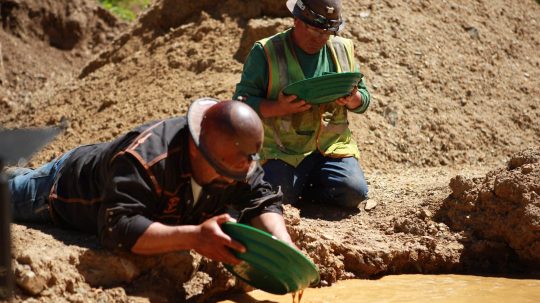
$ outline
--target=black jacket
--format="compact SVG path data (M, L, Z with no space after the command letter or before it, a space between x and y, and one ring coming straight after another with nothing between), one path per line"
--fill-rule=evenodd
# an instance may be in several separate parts
M235 209L240 213L240 221L247 222L255 216L267 212L282 213L281 192L273 190L270 184L262 180L264 172L260 166L252 177L245 182L239 182L225 189L214 189L203 187L198 203L194 204L191 183L191 167L188 154L188 141L190 136L185 116L161 121L139 127L111 142L76 147L62 165L49 195L50 210L54 221L61 225L97 234L105 247L121 247L130 249L153 221L171 225L198 224L211 217L226 212L228 208Z

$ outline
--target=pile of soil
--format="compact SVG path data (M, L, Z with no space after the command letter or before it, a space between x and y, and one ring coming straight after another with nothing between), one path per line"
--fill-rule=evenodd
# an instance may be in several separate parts
M450 1L394 1L344 0L346 27L342 35L355 41L356 55L374 100L366 114L350 116L350 126L362 152L361 159L370 188L370 200L357 211L346 211L323 205L286 206L286 221L294 241L321 269L321 287L346 278L373 278L394 273L532 273L540 265L538 144L540 137L540 57L540 6L533 0L509 4L503 0ZM7 25L0 32L2 47L0 114L0 127L67 125L63 134L33 158L29 166L37 166L78 145L109 140L139 124L156 119L185 114L190 102L202 96L230 99L242 71L242 62L254 41L293 25L283 0L243 0L209 1L158 0L129 27L96 6L92 0L48 2L2 1L2 24L19 24L18 31ZM17 280L16 303L33 296L44 302L55 302L62 298L72 301L200 301L220 292L243 288L221 265L189 252L148 258L101 250L94 236L49 227L13 225L14 266ZM3 3L18 3L16 9L6 10Z
M79 70L88 59L113 40L127 25L99 6L93 1L80 0L68 1L38 1L2 0L0 4L1 27L0 36L0 107L3 113L11 111L12 107L24 107L30 104L34 104L34 92L41 89L48 88L59 82L69 82L73 77L73 73Z
M452 192L449 198L445 200L437 215L444 222L453 229L463 231L464 242L470 252L468 257L463 259L467 262L473 261L486 269L496 269L504 272L510 265L521 266L525 265L531 270L540 270L540 149L535 150L526 150L515 155L510 159L507 166L493 171L482 178L468 178L461 176L457 176L451 179L450 186Z

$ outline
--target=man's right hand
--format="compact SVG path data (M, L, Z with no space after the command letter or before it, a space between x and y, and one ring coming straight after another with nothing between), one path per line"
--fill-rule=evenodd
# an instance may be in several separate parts
M201 224L197 226L197 230L193 245L193 249L202 255L214 260L232 264L237 264L241 262L241 260L235 257L231 250L232 249L244 253L246 249L242 244L234 240L222 231L221 224L231 221L234 222L235 220L227 214L223 214L211 218L205 221Z
M309 110L312 106L304 100L297 100L297 95L286 95L280 92L277 100L263 100L260 105L260 112L263 117L276 117L288 115L303 112Z
M173 251L193 249L204 256L214 260L231 264L237 264L241 262L230 250L233 249L243 253L247 249L240 243L234 240L220 229L222 223L235 220L227 214L223 214L211 218L198 225L183 225L173 226L167 225L157 222L153 222L138 239L134 246L130 249L134 253L148 255L159 254Z

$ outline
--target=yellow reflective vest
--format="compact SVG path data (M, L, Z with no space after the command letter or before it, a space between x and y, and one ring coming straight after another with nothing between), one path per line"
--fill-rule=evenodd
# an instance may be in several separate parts
M261 154L262 160L279 159L295 167L307 156L317 150L322 154L326 156L339 158L351 156L359 158L359 152L356 142L352 139L351 132L348 127L347 108L331 102L326 104L317 105L313 104L310 110L300 113L279 117L263 118L265 133L264 145ZM269 80L266 99L277 100L280 91L287 85L304 79L304 74L294 52L289 30L258 41L264 48L269 70ZM330 53L337 72L344 72L355 71L354 48L352 41L338 36L331 36L326 46Z

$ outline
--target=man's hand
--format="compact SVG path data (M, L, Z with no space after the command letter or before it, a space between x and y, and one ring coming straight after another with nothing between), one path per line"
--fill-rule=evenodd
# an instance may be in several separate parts
M139 238L135 244L131 249L133 253L146 255L159 254L173 251L186 250L192 249L205 256L214 260L232 264L237 264L241 261L234 256L230 249L245 252L245 247L240 243L234 240L222 231L220 225L229 221L235 221L227 214L223 214L209 219L199 225L188 225L170 226L157 222L153 222Z
M358 90L358 89L357 85L348 96L342 97L335 100L335 103L339 105L347 107L350 110L357 108L362 105L362 97Z
M233 249L243 253L246 249L242 244L232 239L231 237L224 233L220 226L222 224L231 221L236 221L227 214L221 214L223 215L216 216L209 219L197 226L198 232L194 244L194 250L203 255L211 259L231 264L237 264L242 261L234 256L230 249Z
M292 95L286 95L280 92L277 100L263 100L260 105L260 111L262 116L267 118L270 117L276 117L288 115L303 112L309 110L312 106L304 100L296 100L298 96Z

